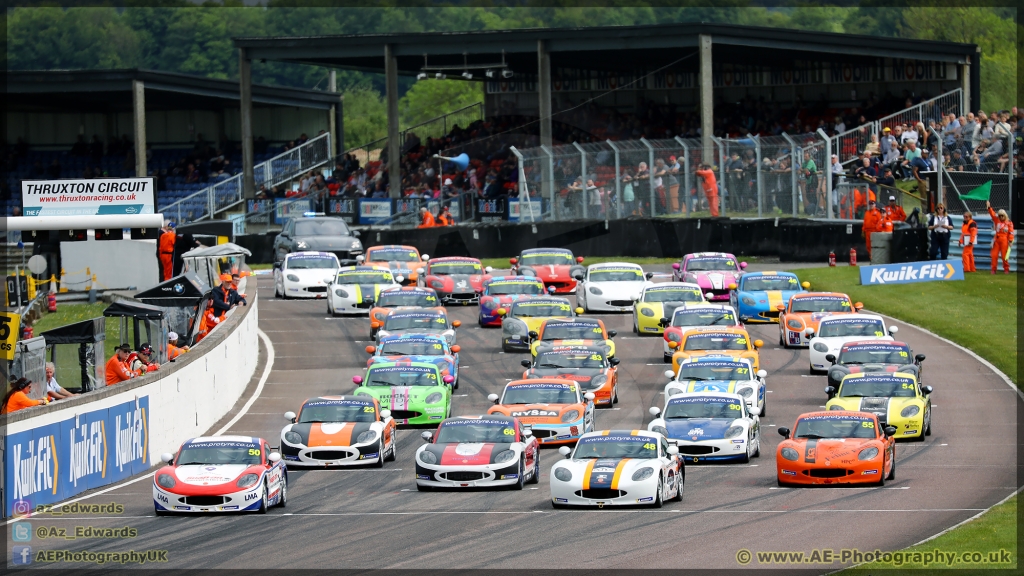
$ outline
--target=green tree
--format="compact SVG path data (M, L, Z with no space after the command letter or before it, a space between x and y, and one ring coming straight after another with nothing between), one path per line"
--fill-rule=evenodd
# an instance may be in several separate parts
M386 105L379 92L361 87L344 93L343 107L345 142L347 147L366 144L386 136L387 128L387 120Z
M139 35L111 8L72 8L43 7L39 8L16 8L7 12L7 66L15 70L44 69L107 69L136 67L139 61Z
M399 101L399 109L402 127L408 127L476 103L483 103L483 83L473 81L427 79L415 83ZM440 136L442 132L418 134L422 139L428 136Z

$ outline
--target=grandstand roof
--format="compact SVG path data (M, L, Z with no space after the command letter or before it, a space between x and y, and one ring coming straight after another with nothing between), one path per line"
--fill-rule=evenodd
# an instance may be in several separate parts
M572 67L624 72L666 66L686 55L677 50L691 48L696 52L699 34L712 35L714 62L784 67L794 60L828 60L834 62L857 62L866 57L882 57L965 63L978 49L972 44L892 38L700 22L683 24L476 31L261 38L234 38L236 46L246 49L248 58L281 61L383 73L384 44L392 44L397 57L399 74L417 74L424 65L424 54L428 55L429 66L460 66L466 60L470 66L501 62L503 54L507 65L516 73L537 74L537 40L548 41L552 67ZM694 57L672 65L670 70L697 71L699 58ZM457 79L459 72L455 71L449 76Z
M145 102L147 110L220 109L239 106L239 85L237 81L221 80L183 74L135 69L117 70L64 70L8 71L6 75L6 111L13 112L47 111L56 108L71 112L120 112L132 110L132 80L144 81L146 92ZM252 90L254 106L288 106L326 110L338 102L338 95L312 90L260 85L253 85Z

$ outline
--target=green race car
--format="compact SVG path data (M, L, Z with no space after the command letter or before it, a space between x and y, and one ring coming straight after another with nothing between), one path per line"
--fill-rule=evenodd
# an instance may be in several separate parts
M368 395L377 399L382 409L389 409L396 424L418 425L423 424L435 424L450 416L453 377L449 374L443 377L437 365L431 363L413 362L399 360L394 362L385 362L374 364L368 368L365 377L355 376L352 381L357 384L356 395Z

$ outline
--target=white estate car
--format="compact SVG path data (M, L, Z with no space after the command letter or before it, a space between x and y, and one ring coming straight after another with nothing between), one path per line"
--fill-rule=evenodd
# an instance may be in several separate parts
M806 328L805 333L809 339L809 374L825 374L832 365L826 358L829 353L838 357L843 344L854 341L871 340L893 341L898 328L893 325L886 329L882 316L861 313L854 315L827 316L820 321L817 331L812 328Z
M290 253L286 256L279 267L274 267L275 296L283 298L323 298L327 295L329 282L338 272L340 265L336 255L328 252L305 251Z
M639 299L640 293L649 282L640 266L635 264L622 262L613 262L589 265L585 275L578 275L577 303L587 312L598 311L630 312L635 301Z
M760 439L758 411L757 407L748 408L743 398L738 394L711 392L680 393L668 398L664 410L652 406L650 413L656 418L649 424L648 429L661 434L676 442L681 457L688 462L721 461L749 462L749 458L760 456Z

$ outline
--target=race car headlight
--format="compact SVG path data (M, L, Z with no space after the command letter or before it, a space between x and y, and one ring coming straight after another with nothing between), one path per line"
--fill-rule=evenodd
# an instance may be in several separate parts
M427 396L424 402L427 404L433 404L441 401L443 397L442 393L438 392L434 392Z
M430 283L429 284L431 288L440 289L444 287L444 283L441 281L437 279L431 279Z
M680 342L682 338L682 334L675 332L670 332L668 335L668 340L672 342Z
M655 315L654 311L652 309L648 308L641 308L640 312L641 312L642 315L649 317L654 317Z
M824 343L818 342L813 345L813 349L818 352L823 353L827 353L829 349L828 348Z
M377 435L376 431L371 430L367 430L359 434L356 439L356 443L367 443L371 442L375 439Z
M591 287L587 290L592 294L597 295L601 295L604 293L597 287Z
M285 276L289 281L296 282L300 280L298 276L293 274L289 274Z
M503 323L503 331L511 335L526 335L528 331L526 325L517 321L511 321Z
M495 308L499 305L497 301L492 299L482 300L480 304L482 308L486 310Z
M845 409L841 406L837 405L833 405L829 407L828 410L832 411L837 410L843 410Z
M496 455L495 460L496 463L503 463L512 461L516 456L516 452L512 450L505 450Z
M560 420L564 423L574 421L578 419L581 413L577 410L570 410L562 415Z
M729 438L733 438L742 434L744 430L742 426L731 426L725 433L723 437L728 439Z
M797 330L802 329L803 325L799 320L795 319L787 320L787 325L790 329Z
M298 241L296 245L297 249L303 250L308 249L309 246L307 242L303 241Z
M651 428L651 431L656 432L661 434L667 438L668 437L668 433L667 429L663 426L655 426Z
M753 393L753 389L748 387L744 387L737 391L737 392L741 397L745 398L749 398Z
M385 318L386 318L387 314L386 312L377 312L374 316L375 319L382 322ZM343 294L339 294L339 296L343 297L347 297L341 295Z
M563 482L567 482L571 481L572 477L572 473L569 469L560 467L556 469L553 473L554 478L558 480Z
M917 415L920 411L919 407L915 405L911 405L904 408L901 412L901 417L905 418L910 417Z
M169 474L160 474L157 479L157 484L162 487L170 489L175 487L176 483L174 477Z
M255 485L259 479L258 475L253 473L249 473L244 475L238 479L236 483L238 487L243 488Z
M602 374L598 375L591 379L589 388L594 389L598 388L604 385L607 381L607 376Z
M421 462L425 464L437 464L437 457L431 452L427 450L423 450L418 457Z
M787 460L793 461L797 461L799 458L799 454L796 450L792 448L786 447L781 450L781 456Z
M683 390L679 388L669 388L667 391L668 396L672 396L683 392Z
M741 298L741 302L746 305L749 306L753 306L755 305L755 301L751 298L745 296Z
M284 434L284 439L287 443L292 444L301 444L302 440L301 435L293 431L289 431Z
M644 467L634 472L632 476L632 481L642 481L647 479L651 477L655 472L653 468L649 467Z
M345 290L340 288L335 289L335 293L338 297L343 298L347 298L349 297L349 293Z
M879 453L878 448L874 447L870 447L861 451L858 455L858 459L864 461L873 459L877 457Z

